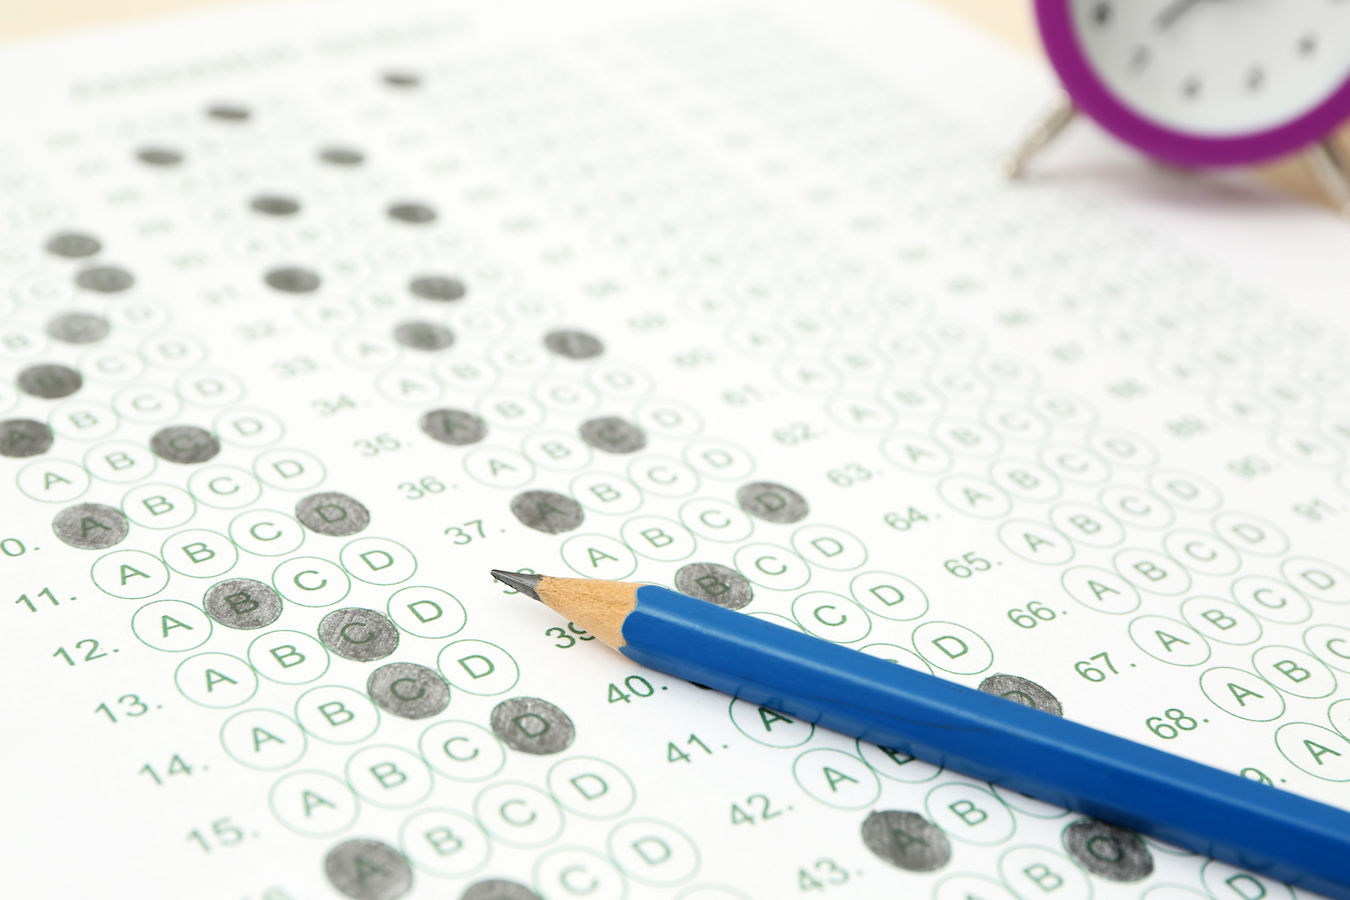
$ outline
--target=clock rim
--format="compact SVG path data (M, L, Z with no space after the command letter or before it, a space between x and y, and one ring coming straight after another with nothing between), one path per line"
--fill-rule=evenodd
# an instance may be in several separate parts
M1076 106L1119 139L1160 159L1187 166L1231 166L1265 161L1303 148L1332 132L1350 116L1350 78L1317 105L1283 124L1244 134L1222 137L1198 136L1158 124L1124 104L1098 76L1080 42L1070 8L1072 0L1035 0L1035 13L1043 46L1063 85Z

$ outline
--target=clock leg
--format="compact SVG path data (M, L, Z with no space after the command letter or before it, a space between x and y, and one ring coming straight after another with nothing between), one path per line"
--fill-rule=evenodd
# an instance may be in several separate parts
M1019 178L1024 174L1027 163L1056 138L1076 116L1077 111L1068 95L1061 92L1054 107L1041 119L1035 124L1015 150L1001 160L1001 167L1005 176L1009 178Z
M1350 170L1343 155L1330 136L1312 145L1304 156L1328 199L1342 216L1350 219Z

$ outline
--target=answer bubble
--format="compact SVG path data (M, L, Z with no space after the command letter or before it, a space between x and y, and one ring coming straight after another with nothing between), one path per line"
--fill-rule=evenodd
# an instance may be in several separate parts
M612 580L620 580L632 574L637 568L638 560L634 551L625 544L611 537L597 534L581 534L569 537L561 546L559 552L564 561L571 569L584 577Z
M449 721L434 724L425 730L419 739L419 750L425 762L438 773L452 780L462 782L476 782L490 779L498 773L506 763L506 748L498 737L475 723L463 721Z
M870 807L880 796L881 784L873 769L860 757L840 750L819 748L803 752L794 761L792 767L793 777L806 793L818 802L835 809L856 810Z
M557 534L574 530L584 523L584 513L580 505L570 497L550 491L537 490L524 492L513 498L510 505L512 512L520 523L532 529L549 534Z
M571 745L575 737L575 727L571 719L558 707L542 699L530 697L515 697L502 702L493 709L490 718L491 728L511 749L536 755L548 755L561 752Z
M1259 621L1254 615L1233 602L1217 598L1200 596L1190 598L1183 602L1180 609L1183 619L1200 633L1212 640L1231 645L1245 645L1253 643L1261 637L1263 630Z
M860 830L864 844L878 858L898 868L921 872L933 871L947 864L951 855L950 844L943 832L917 812L897 810L886 810L869 813Z
M129 531L127 520L119 510L102 504L82 503L61 510L53 520L53 531L60 540L70 546L80 549L106 549L116 545L126 538Z
M304 541L304 530L296 520L276 510L255 509L241 514L231 521L229 528L230 538L239 548L256 555L269 557L284 555L297 549Z
M948 835L969 844L981 846L996 846L1011 837L1016 826L1012 813L999 797L985 788L965 782L952 782L934 787L925 798L925 808L931 820Z
M322 282L320 276L315 272L309 269L297 266L283 266L270 269L264 273L263 280L266 285L279 292L291 294L305 294L317 291L320 287Z
M180 151L171 148L155 146L140 147L136 152L137 159L144 164L156 167L173 167L178 165L183 161L184 157Z
M1187 592L1192 587L1192 578L1184 566L1163 553L1141 548L1127 548L1118 552L1113 558L1113 564L1120 575L1141 590L1166 596L1175 596Z
M54 317L47 322L45 328L49 336L64 343L78 345L94 343L106 337L109 332L108 322L103 317L92 313L78 312L67 312Z
M351 583L350 576L340 567L330 561L313 557L297 557L281 563L273 572L272 581L276 589L287 601L306 607L326 607L344 599L350 591Z
M399 323L393 330L393 337L397 343L414 350L431 352L443 350L453 345L456 337L447 327L434 322L417 320Z
M1217 667L1206 670L1202 675L1199 682L1202 691L1211 702L1224 711L1241 719L1260 722L1271 721L1283 715L1286 705L1280 691L1259 675L1232 667Z
M294 215L300 211L300 203L292 197L274 194L263 194L253 197L249 202L249 208L255 212L270 216L285 217Z
M195 464L212 460L220 451L220 443L212 433L196 426L183 425L166 427L160 430L151 437L150 443L152 451L160 458L170 462L181 464Z
M624 772L609 762L592 757L578 756L559 761L549 770L546 780L549 791L557 802L567 810L588 819L603 820L616 818L626 813L636 801L636 792L633 783Z
M697 562L685 565L675 573L675 587L681 593L733 610L744 608L753 600L753 587L747 579L734 569L717 563Z
M854 643L866 637L871 631L871 619L860 606L850 599L837 594L824 591L813 591L798 596L792 603L791 610L793 617L803 630L817 637L837 643Z
M595 449L614 454L624 454L637 452L647 445L646 434L637 426L623 418L615 416L607 416L588 420L582 423L579 429L580 436L589 445Z
M252 630L271 624L280 616L282 609L281 598L266 584L249 578L233 578L219 582L207 590L204 599L204 606L208 614L218 623L233 629Z
M1055 696L1040 685L1020 676L999 673L986 677L978 687L980 691L1002 697L1032 708L1058 716L1063 716L1062 706Z
M83 379L77 371L67 366L56 364L39 364L27 367L19 372L16 379L18 387L26 394L42 399L58 399L72 395L82 387Z
M159 558L143 551L125 549L107 554L99 558L91 569L91 576L97 587L105 593L126 599L145 599L166 588L170 575L169 570Z
M433 208L425 204L417 202L401 202L389 205L386 211L389 218L403 223L420 225L434 222L437 218L437 213Z
M584 331L561 329L548 332L543 340L544 345L554 354L570 359L577 360L593 359L604 352L604 344L593 335Z
M0 422L0 456L11 458L27 458L45 453L53 445L54 437L51 429L44 423L29 419L8 419Z
M929 621L916 628L912 636L912 642L917 653L935 667L954 674L973 675L987 670L993 664L993 651L984 639L968 628L950 622Z
M207 107L206 112L207 117L218 121L234 123L241 123L249 120L251 116L251 110L247 107L237 103L216 103Z
M452 302L466 297L467 289L463 281L454 277L438 275L423 275L411 279L408 286L410 293L419 298L439 302Z
M326 469L318 458L302 450L286 448L278 448L263 452L253 461L253 470L263 483L282 490L295 491L311 489L321 483L326 476Z
M1244 898L1259 897L1264 900L1294 900L1296 895L1290 887L1272 878L1256 874L1216 860L1208 860L1201 869L1201 880L1209 896L1215 900L1240 900Z
M542 468L557 471L573 471L584 468L589 464L593 456L591 448L574 435L555 431L534 432L522 439L521 450L534 464Z
M467 615L462 604L452 595L437 588L425 586L403 588L389 597L387 608L390 620L403 630L422 638L437 639L448 637L462 630L467 620Z
M375 537L359 538L345 545L339 553L340 562L351 576L368 584L389 585L404 582L417 571L416 557L403 545L391 540Z
M491 852L490 840L480 826L469 817L448 809L425 809L414 813L401 824L399 831L399 842L403 851L418 869L442 877L459 878L475 873L486 864Z
M51 236L44 244L44 248L48 253L65 258L74 259L83 258L94 255L102 250L102 243L94 236L80 232L60 232Z
M1006 887L988 878L977 875L952 875L944 879L933 889L932 900L969 900L969 898L980 898L980 900L1018 900Z
M293 720L281 713L265 709L254 709L237 713L226 720L221 729L221 742L228 755L237 762L254 770L271 771L283 769L295 764L304 754L307 744L304 732Z
M510 653L498 645L480 640L466 639L453 642L445 646L437 656L437 666L446 679L455 689L478 696L492 696L507 692L516 686L519 680L520 672L518 665Z
M437 409L426 413L420 418L419 426L424 433L441 443L457 446L469 445L483 440L487 433L487 428L482 419L468 411L460 409Z
M132 617L131 626L136 637L151 648L167 652L182 652L194 649L202 645L211 637L213 630L212 622L201 608L179 600L165 599L148 603L138 609Z
M187 576L201 578L220 576L232 569L238 560L238 549L225 535L205 529L193 529L173 534L163 542L159 555L175 571Z
M1247 611L1270 621L1286 624L1297 624L1308 620L1312 614L1312 605L1302 593L1280 579L1257 575L1251 575L1235 580L1231 587L1232 596Z
M387 809L402 809L414 806L426 799L433 787L434 780L429 769L423 761L409 750L397 746L377 745L360 748L348 759L345 769L346 780L360 798L373 805Z
M1084 818L1070 824L1063 833L1063 842L1070 855L1092 874L1117 882L1135 882L1148 877L1154 870L1153 858L1140 836L1134 832L1093 819Z
M929 610L929 601L925 592L913 581L893 573L873 571L855 576L850 583L850 591L854 599L871 614L895 621L909 621L922 617Z
M269 804L274 815L280 823L294 833L309 837L322 837L335 835L344 831L354 823L359 813L357 797L344 782L326 773L310 771L290 773L277 781L269 792Z
M740 732L757 743L767 746L786 749L803 745L811 738L815 730L814 724L795 719L775 710L733 698L729 707L729 714L733 723Z
M323 147L319 152L319 159L330 164L345 167L356 166L364 163L365 157L361 151L352 148L337 146Z
M75 282L78 287L94 292L108 294L126 291L133 286L135 279L131 272L118 266L108 265L86 267L75 275Z
M174 680L179 691L189 700L199 705L217 709L230 708L247 702L257 691L259 677L245 661L227 653L207 652L187 658L175 670Z
M484 880L469 886L458 900L542 900L539 896L527 887L516 882L498 879ZM551 857L559 851L552 851L547 856ZM542 865L542 861L536 864L537 868ZM587 855L594 855L587 851Z
M1350 573L1340 566L1321 559L1301 556L1288 558L1281 563L1280 571L1284 578L1309 597L1327 602L1339 604L1350 603Z
M258 673L272 682L291 685L308 683L322 676L328 669L330 662L329 654L322 644L312 636L295 631L278 630L267 632L255 639L249 646L247 654L248 661Z
M329 613L321 620L318 630L319 639L332 652L346 659L363 662L386 658L396 651L399 643L399 632L392 622L376 611L357 607L339 609Z
M421 719L436 715L443 711L450 702L450 688L439 674L426 667L411 663L389 663L375 670L367 680L367 692L378 706L396 716L407 719Z
M700 855L694 842L682 831L669 824L653 819L639 818L626 821L616 826L607 837L606 846L609 856L625 874L642 884L659 887L673 887L689 881L699 871Z
M867 561L867 549L861 541L849 532L831 525L815 524L804 526L793 533L791 540L792 547L803 559L813 566L836 571L846 571L858 568Z
M1127 632L1136 646L1155 659L1168 664L1187 667L1201 665L1210 658L1211 650L1207 640L1197 631L1184 623L1163 616L1145 615L1131 621Z
M562 812L552 798L534 786L517 782L505 782L492 785L482 790L474 800L474 812L477 819L494 838L509 846L525 849L542 847L555 839L562 829L564 822Z
M117 391L112 397L112 405L117 414L127 420L143 423L152 423L164 421L176 415L182 407L180 398L171 390L164 386L142 383L129 385Z
M876 773L890 780L913 784L923 783L933 780L943 771L942 767L925 762L907 753L882 747L858 739L855 743L861 757Z
M295 710L297 720L308 734L326 743L341 745L359 743L374 734L379 725L380 718L378 709L368 696L350 688L336 685L327 685L310 689L297 700Z
M347 536L364 530L370 522L370 514L366 507L354 498L340 492L324 492L303 497L297 504L295 510L296 518L310 530L322 535L335 536Z
M798 522L809 513L809 505L803 496L790 488L780 484L769 482L756 482L742 486L737 492L737 502L744 511L764 521L779 524L788 524Z
M412 870L408 862L399 851L381 842L367 839L357 839L344 842L332 848L325 857L324 868L329 881L337 891L355 900L396 900L406 894L413 886Z

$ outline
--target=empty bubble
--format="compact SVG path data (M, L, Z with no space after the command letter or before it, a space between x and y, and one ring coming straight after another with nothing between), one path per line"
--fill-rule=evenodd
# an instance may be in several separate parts
M128 271L120 267L110 266L94 266L86 268L76 274L75 281L78 286L84 289L100 293L115 293L127 290L134 284L134 276Z
M46 424L30 419L12 419L0 421L0 456L11 458L23 458L42 454L51 448L54 439L52 431Z
M575 728L571 719L558 707L546 701L531 697L517 697L506 700L493 709L490 719L492 729L507 745L516 750L537 755L546 755L561 752L571 745L575 737Z
M88 257L97 254L102 248L101 242L91 235L75 232L64 232L53 235L45 244L45 250L49 253L54 255L72 259Z
M335 889L354 900L396 900L411 890L413 878L410 865L399 851L382 842L366 839L347 840L332 848L325 857L324 864L325 873Z
M741 609L750 603L753 598L752 584L736 570L716 563L699 562L686 565L677 571L675 579L676 589L682 593L732 610Z
M425 204L414 202L393 203L387 208L387 213L390 218L399 221L412 224L426 224L436 220L437 214L433 208Z
M979 686L980 691L1009 699L1021 704L1058 716L1063 716L1062 706L1055 696L1038 684L1023 677L1006 674L994 674L984 679Z
M511 503L511 511L521 523L532 529L551 534L557 534L573 530L580 526L585 518L580 504L568 496L548 491L537 490L524 492L516 496Z
M309 529L319 534L331 536L346 536L365 530L370 520L369 512L363 504L348 495L337 492L322 492L302 498L297 504L295 510L296 518Z
M264 627L275 621L281 615L281 599L271 587L254 579L236 578L222 581L212 586L207 592L204 599L204 607L214 621L229 628L248 630Z
M433 275L426 275L413 278L409 283L409 290L414 296L424 299L447 302L462 299L466 294L466 287L462 280L453 277Z
M1118 882L1133 882L1146 878L1153 873L1154 862L1150 852L1139 835L1131 831L1093 819L1084 818L1072 823L1063 832L1063 844L1073 857L1091 873Z
M307 293L315 291L320 287L321 281L319 275L311 270L295 266L286 266L268 270L263 277L266 284L276 290L287 293Z
M211 432L196 426L180 425L163 428L153 435L150 442L152 451L160 458L170 462L185 464L194 464L208 461L217 455L221 448L218 440Z
M367 691L372 700L382 708L394 715L408 719L421 719L436 715L443 711L449 703L449 686L439 674L426 667L411 663L391 663L376 669L370 676L367 683Z
M637 426L621 417L609 416L592 419L582 423L579 429L580 435L585 442L596 449L615 454L633 453L644 448L647 442L645 433Z
M926 872L940 868L949 861L951 854L950 844L943 832L918 813L910 811L886 810L871 812L864 821L861 831L864 843L877 857L897 867L912 871Z
M486 425L479 417L468 411L457 409L439 409L427 412L422 417L419 424L422 431L439 442L459 446L471 444L482 441L487 432Z
M53 531L59 539L70 546L82 549L106 549L119 543L127 536L129 529L127 520L119 510L102 504L84 503L68 507L60 511L53 520Z
M178 150L164 147L151 146L138 149L136 153L137 159L147 165L162 167L172 167L180 164L184 158L182 153Z
M737 491L737 502L744 511L765 521L780 524L796 523L809 513L809 506L804 497L795 491L780 484L765 482L746 484Z
M399 644L399 631L385 616L373 610L361 608L343 608L330 613L321 620L318 635L323 644L334 653L346 659L363 662L386 658L396 650Z
M426 351L436 351L448 348L454 343L454 334L447 328L434 322L422 321L410 321L398 324L393 331L394 338L398 343L411 349Z
M274 216L288 216L296 214L300 209L300 203L293 198L285 196L268 194L256 196L251 200L249 205L252 210L262 214Z
M545 346L554 353L567 358L579 360L590 359L600 355L604 348L603 343L597 338L589 333L573 330L556 330L548 333L544 339Z
M208 117L215 120L230 122L245 122L251 117L251 110L243 105L234 103L217 103L209 106L206 111Z
M109 325L106 319L96 314L83 312L67 312L54 317L47 322L46 331L53 339L71 344L89 344L103 339L109 332Z
M16 380L21 390L32 396L44 399L56 399L66 397L78 391L82 385L82 377L77 371L67 366L56 364L38 364L21 370Z
M354 149L336 146L322 148L319 153L319 158L323 161L334 165L345 166L352 166L359 165L364 162L365 157L363 153Z

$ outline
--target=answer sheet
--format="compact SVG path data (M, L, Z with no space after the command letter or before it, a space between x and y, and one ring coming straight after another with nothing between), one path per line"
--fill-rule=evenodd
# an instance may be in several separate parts
M937 900L1279 900L1290 888L631 664L567 621L491 581L490 568L657 583L1328 803L1350 807L1349 357L1344 300L1350 231L1326 212L1277 197L1247 181L1161 173L1082 126L1022 184L1002 181L997 159L1051 95L1047 73L915 3L417 2L246 5L0 49L0 569L5 598L4 893L16 897L555 900L933 897Z

